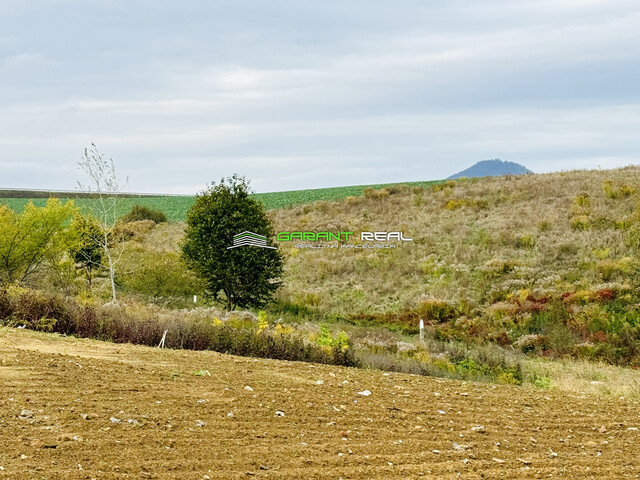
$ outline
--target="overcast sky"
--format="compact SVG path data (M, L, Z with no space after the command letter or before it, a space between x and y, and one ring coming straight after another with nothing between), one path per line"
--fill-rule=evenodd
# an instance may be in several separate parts
M209 182L237 172L246 175L257 192L343 185L441 179L484 159L497 158L521 163L535 172L640 164L640 3L636 0L435 1L417 0L230 1L0 0L0 187L73 189L81 176L76 163L90 142L114 161L119 172L130 179L128 190L139 192L196 193Z

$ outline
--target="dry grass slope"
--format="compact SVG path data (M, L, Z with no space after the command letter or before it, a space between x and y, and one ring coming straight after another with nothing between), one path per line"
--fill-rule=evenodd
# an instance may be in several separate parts
M349 198L338 202L320 202L272 212L277 231L402 231L415 242L384 250L325 249L296 249L294 243L281 244L286 255L285 285L279 296L284 311L319 312L362 325L387 324L414 333L419 317L429 322L429 334L440 340L489 341L521 350L550 356L569 356L640 366L640 312L637 288L639 281L640 214L638 196L640 189L640 167L629 167L616 170L583 171L451 181L431 188L399 187L366 192L365 196Z
M322 250L295 250L292 243L283 245L287 256L286 287L282 295L295 302L346 314L356 311L381 312L415 307L424 297L453 302L468 302L474 307L527 289L534 295L604 287L626 280L623 259L637 255L637 249L627 243L628 229L639 221L634 215L638 195L609 196L605 188L609 180L615 188L629 187L638 191L640 184L640 168L630 168L602 171L576 171L550 174L476 179L451 182L430 189L410 188L387 190L385 194L351 198L337 202L322 202L272 212L277 231L345 231L402 230L416 241L395 249L382 251Z

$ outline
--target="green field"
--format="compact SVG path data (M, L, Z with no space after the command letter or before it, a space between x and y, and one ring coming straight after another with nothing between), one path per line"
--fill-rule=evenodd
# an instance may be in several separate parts
M254 197L262 201L267 209L285 208L321 200L328 201L339 200L351 196L361 196L366 188L378 189L400 184L379 184L300 190L254 194ZM166 214L170 221L185 221L186 213L195 200L195 196L142 196L127 196L122 198L119 203L120 215L124 215L135 204L142 205L161 210ZM44 206L49 196L54 196L61 199L73 199L76 204L86 210L95 201L80 194L76 195L65 192L48 192L0 190L0 204L5 204L15 211L21 211L30 200L37 206ZM404 185L428 187L443 181L404 182Z

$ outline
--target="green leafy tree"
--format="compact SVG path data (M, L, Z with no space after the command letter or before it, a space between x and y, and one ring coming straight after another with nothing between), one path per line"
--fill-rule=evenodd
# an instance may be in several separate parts
M132 293L136 293L150 296L155 300L162 298L180 297L184 298L194 294L200 294L202 290L202 281L188 268L178 253L170 251L161 251L151 250L141 247L128 250L123 257L122 270L122 282L124 289Z
M92 281L96 273L104 268L103 261L103 256L104 252L103 243L104 236L99 223L92 217L76 214L72 223L71 228L74 240L69 250L70 255L75 264L84 274L87 280L88 289L90 290L92 286Z
M0 283L18 283L23 282L41 269L44 265L57 263L68 247L70 240L68 225L76 210L72 201L62 204L58 199L50 198L44 207L37 207L30 201L19 215L5 205L0 205Z
M249 185L244 177L236 175L223 180L218 184L213 184L202 194L197 196L195 203L187 214L187 227L182 252L187 263L206 283L208 296L225 305L229 311L236 308L259 307L267 303L280 285L283 265L282 257L278 249L245 246L229 249L233 244L234 235L248 231L271 238L274 232L262 203L249 197Z

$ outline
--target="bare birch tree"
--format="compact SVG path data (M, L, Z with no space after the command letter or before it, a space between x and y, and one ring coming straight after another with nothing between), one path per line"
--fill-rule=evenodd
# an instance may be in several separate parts
M99 222L102 232L99 241L100 245L104 252L104 257L107 261L113 302L117 301L115 282L116 267L122 256L124 249L124 243L120 242L115 238L114 231L116 227L118 216L118 206L121 190L125 188L128 183L128 177L122 182L118 176L112 159L105 159L104 154L100 154L96 146L93 142L90 149L85 148L83 156L78 162L79 167L89 178L89 184L83 184L78 181L78 187L84 192L89 194L94 199L92 207L93 213Z

